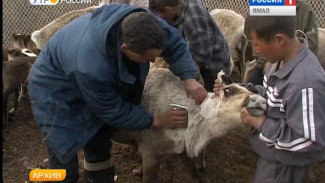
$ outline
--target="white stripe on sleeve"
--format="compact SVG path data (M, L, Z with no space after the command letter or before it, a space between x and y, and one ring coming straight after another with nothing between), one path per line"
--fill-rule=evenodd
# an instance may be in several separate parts
M261 133L260 132L259 138L263 141L269 146L270 145L274 145L276 149L281 149L291 151L297 151L301 149L305 148L309 146L316 140L315 129L314 113L313 102L313 89L311 88L303 89L302 90L302 98L301 96L302 104L302 118L304 133L304 137L292 140L291 142L286 143L280 142L278 138L274 140L270 139L266 137ZM274 103L269 99L268 104L273 107L277 107L282 104Z
M313 88L308 88L308 94L309 110L309 116L310 128L311 140L313 141L317 140L315 138L315 126L314 117L313 102Z
M275 145L276 150L277 149L281 149L291 151L297 151L307 147L311 145L312 143L312 141L306 141L306 142L290 148L284 148L277 145Z
M309 133L309 129L307 113L308 113L307 110L307 93L306 89L302 89L302 112L303 122L304 132L304 136L307 138L309 138L310 134Z

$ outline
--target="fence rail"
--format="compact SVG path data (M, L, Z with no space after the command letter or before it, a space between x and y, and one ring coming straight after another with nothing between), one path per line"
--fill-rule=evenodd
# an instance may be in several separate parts
M92 3L78 3L74 4L70 3L59 3L53 6L34 6L30 4L29 0L3 0L3 34L2 36L3 46L7 47L11 46L10 44L12 37L12 33L18 33L29 34L34 31L39 29L65 13L76 9L80 9L99 4L99 0L90 0L86 1ZM202 0L202 3L210 10L217 8L221 8L234 10L236 12L245 16L249 11L248 0ZM319 27L325 27L325 0L307 0L311 5L316 15L316 20ZM74 0L75 3L77 0Z
M92 6L98 5L99 0L94 0L88 1L89 3L74 3L76 4L70 3L60 2L56 5L48 6L36 6L30 4L29 0L3 0L3 33L2 37L4 47L9 47L12 40L12 34L16 33L29 34L36 30L41 28L63 14L73 10L86 8Z

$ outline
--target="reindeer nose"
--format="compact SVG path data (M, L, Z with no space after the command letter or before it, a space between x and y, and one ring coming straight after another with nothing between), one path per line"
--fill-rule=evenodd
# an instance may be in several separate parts
M265 105L266 105L266 103L265 99L258 95L253 95L251 96L250 97L250 101L254 103L257 102L260 104Z
M266 100L262 97L259 95L254 94L254 95L249 96L249 101L246 107L247 107L248 110L251 115L255 116L259 116L263 114L266 109Z

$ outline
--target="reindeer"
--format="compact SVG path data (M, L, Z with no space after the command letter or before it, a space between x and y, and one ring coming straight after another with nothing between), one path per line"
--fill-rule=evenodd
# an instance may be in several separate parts
M94 6L83 9L70 11L59 17L48 24L44 27L39 30L34 31L31 36L32 41L33 41L38 49L42 49L42 48L46 43L49 39L51 37L55 34L54 33L61 29L61 28L76 18L77 18L88 13L92 13L93 11L99 7L100 6Z
M10 94L15 93L15 97L14 106L8 113L11 114L18 110L18 105L20 102L24 93L26 93L26 85L29 72L32 65L35 61L38 56L33 53L27 49L12 48L7 50L8 55L7 56L9 61L3 62L2 70L3 72L3 122L8 122L8 114L7 105L8 99ZM19 89L22 91L19 93Z
M246 53L252 54L248 52L246 52L246 48L248 43L248 39L244 33L244 24L245 20L243 16L231 10L225 9L215 9L210 12L210 14L220 29L227 41L229 49L229 52L231 56L231 72L232 72L235 65L240 69L241 75L241 81L243 81L246 59L251 55L246 55ZM238 61L234 62L232 55L233 55L235 51L237 51L238 57Z
M134 131L118 130L114 131L112 139L118 142L127 144L136 145L142 157L143 165L143 182L148 183L155 182L161 160L168 155L175 155L179 157L192 178L193 182L201 182L203 181L198 172L193 161L193 157L198 157L202 150L215 138L224 136L229 131L244 125L240 117L241 110L245 107L249 108L252 114L257 115L263 114L266 109L266 103L264 98L256 94L252 93L245 88L231 82L225 75L219 76L226 82L219 96L215 96L214 93L209 93L208 96L201 105L196 105L194 101L188 98L181 80L166 69L158 68L151 71L148 76L146 82L141 103L144 108L151 112L158 113L170 109L169 104L175 103L186 107L188 112L188 127L184 129L165 129L151 128L141 131Z
M13 42L12 46L13 48L26 49L31 50L29 51L37 55L40 53L40 49L38 49L33 41L32 42L31 35L27 34L13 34Z
M29 57L23 58L25 57L18 57L13 60L4 62L3 63L2 71L3 75L3 122L7 122L8 120L8 115L7 104L8 98L11 93L15 92L17 99L18 100L15 100L14 108L9 112L12 113L18 108L19 99L18 95L20 85L25 82L28 76L30 67L29 61L35 60L36 58Z

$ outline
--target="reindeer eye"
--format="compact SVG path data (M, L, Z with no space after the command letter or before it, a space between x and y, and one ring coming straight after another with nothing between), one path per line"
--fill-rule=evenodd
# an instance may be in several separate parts
M225 87L224 92L225 97L228 97L232 95L233 93L233 91L231 89L227 88L226 89Z

